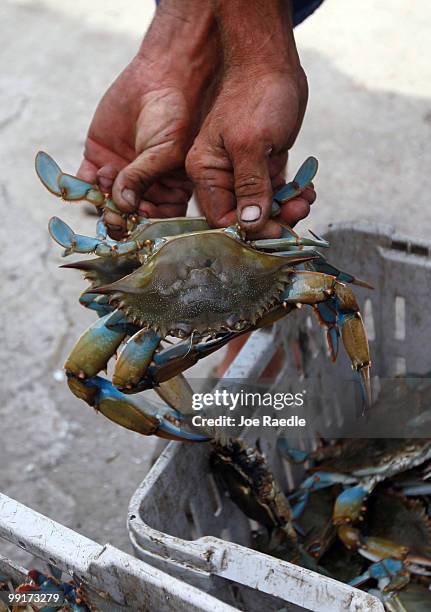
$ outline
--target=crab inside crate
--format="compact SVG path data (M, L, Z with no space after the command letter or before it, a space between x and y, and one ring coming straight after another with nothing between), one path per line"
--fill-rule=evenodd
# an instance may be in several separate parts
M243 610L310 610L334 612L338 610L383 610L382 604L368 594L305 569L251 550L251 522L218 488L209 468L210 445L182 445L172 441L136 492L130 503L128 524L130 537L137 556ZM325 236L331 242L329 261L372 284L376 291L355 288L368 333L373 364L372 372L374 387L378 386L379 377L390 377L410 371L422 373L428 370L426 337L429 333L431 319L427 306L431 281L430 246L397 235L388 227L365 224L339 224L331 227ZM352 376L348 360L342 349L335 365L329 361L321 328L307 307L278 323L271 331L259 330L253 334L226 374L226 378L255 380L263 372L281 341L287 349L299 333L305 334L312 349L303 374L313 387L314 397L325 395L325 390L337 388L339 381ZM315 409L320 412L319 433L336 432L343 436L343 399L339 397L329 405L322 401ZM267 443L263 450L279 482L285 490L294 485L302 476L301 468L292 469L280 459L273 445ZM298 378L297 365L289 354L277 380ZM292 445L304 446L304 440L292 441Z

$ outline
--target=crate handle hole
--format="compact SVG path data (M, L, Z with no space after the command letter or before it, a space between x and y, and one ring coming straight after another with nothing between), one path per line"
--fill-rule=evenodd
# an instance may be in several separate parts
M395 376L405 376L406 372L407 372L406 359L403 357L396 357L395 360Z
M370 298L366 298L364 305L364 322L369 342L375 340L375 328L373 310L372 303Z
M395 301L395 340L405 340L406 336L406 317L405 298L400 296L396 296Z

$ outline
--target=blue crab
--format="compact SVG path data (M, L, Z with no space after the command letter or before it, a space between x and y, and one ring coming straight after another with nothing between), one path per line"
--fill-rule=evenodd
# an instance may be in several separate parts
M294 504L292 510L294 520L298 521L307 506L308 500L313 493L335 486L345 488L336 497L332 511L332 522L342 543L349 549L355 551L373 563L365 572L351 582L352 586L358 586L372 579L379 581L383 591L402 588L409 582L410 574L428 575L431 564L431 526L422 504L400 496L380 491L370 497L378 485L403 472L421 465L431 458L431 439L345 439L333 445L323 446L310 453L290 449L286 438L279 438L278 448L288 460L296 463L312 459L317 463L289 500ZM370 516L365 505L368 497L372 506ZM358 523L367 525L365 530L357 528Z
M64 266L83 270L91 286L80 298L81 304L97 312L99 319L81 336L66 361L65 367L71 391L115 422L141 434L191 441L204 441L209 437L180 429L182 414L190 403L191 390L181 375L184 371L237 336L274 322L303 304L311 305L325 328L332 357L335 361L341 336L355 372L360 376L366 398L370 397L370 358L366 334L356 299L348 284L369 285L330 265L316 248L327 248L329 243L313 234L309 237L299 237L290 227L284 227L281 238L248 241L238 226L211 230L204 219L181 218L148 220L130 219L128 237L120 242L109 239L103 220L98 220L96 238L79 235L55 216L48 225L51 237L65 249L65 256L74 253L94 253L97 258ZM112 208L116 205L96 187L63 172L45 152L36 156L36 171L43 184L54 194L68 201L85 200L101 208ZM317 170L317 160L308 157L293 180L274 195L273 213L277 214L280 204L300 193L313 179ZM143 397L131 395L153 387L170 406L162 409L152 406ZM99 376L124 341L113 371L112 382ZM176 344L165 345L168 336L176 340Z
M241 439L231 439L225 444L216 443L210 458L210 465L213 472L220 481L232 500L246 516L256 521L266 529L265 540L265 547L266 551L282 550L284 557L291 561L296 561L300 558L297 537L293 524L293 517L290 505L273 476L265 458L258 449L247 446Z

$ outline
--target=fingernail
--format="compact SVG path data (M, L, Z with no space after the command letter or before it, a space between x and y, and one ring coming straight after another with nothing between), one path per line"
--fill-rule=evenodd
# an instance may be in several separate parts
M132 206L135 206L136 197L134 191L130 189L126 188L127 189L123 189L121 193L122 197L126 202Z
M240 217L242 221L251 222L257 221L260 218L261 214L261 210L260 206L256 205L251 205L243 208L241 212L241 216Z
M113 180L105 177L100 176L98 179L99 185L100 186L102 190L106 190L106 191L110 190L113 184Z

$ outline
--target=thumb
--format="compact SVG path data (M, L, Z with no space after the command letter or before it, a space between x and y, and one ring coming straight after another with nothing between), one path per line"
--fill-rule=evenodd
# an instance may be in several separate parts
M237 204L237 210L238 220L240 224L245 230L255 232L261 230L270 216L272 201L272 187L269 172L268 159L263 151L257 153L255 148L251 155L249 147L247 150L243 149L237 152L232 155L232 162L234 170L234 188Z

